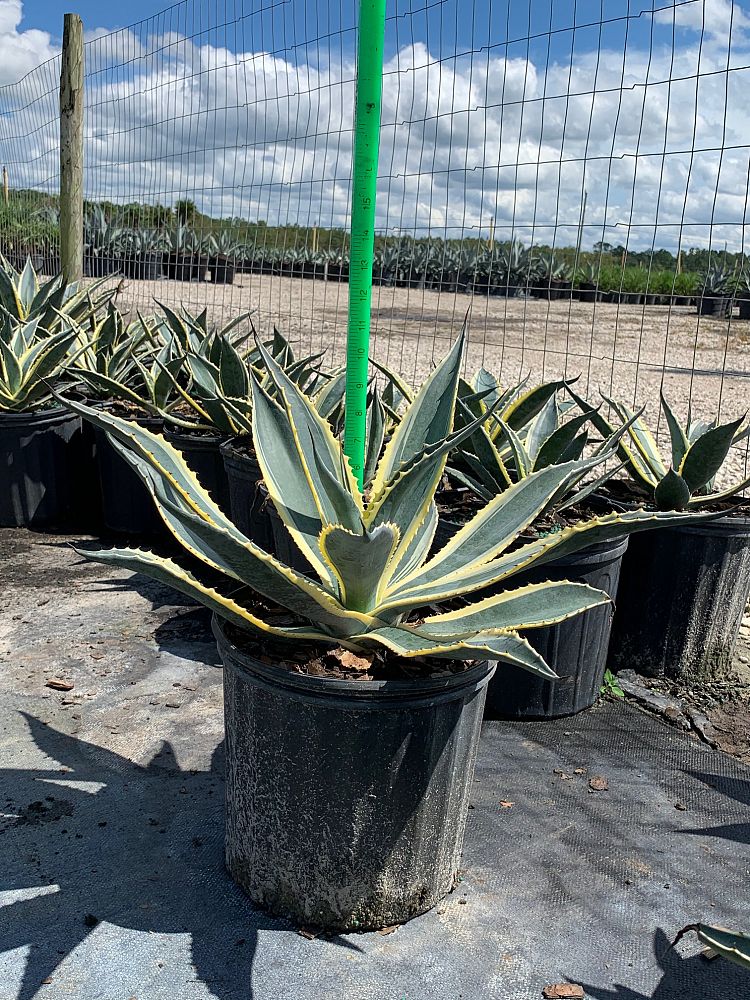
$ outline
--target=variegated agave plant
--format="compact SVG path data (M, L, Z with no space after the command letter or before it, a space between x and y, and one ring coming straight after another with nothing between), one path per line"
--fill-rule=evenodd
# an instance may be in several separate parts
M370 491L362 495L331 426L264 347L259 348L269 379L269 388L252 379L254 447L272 503L310 565L309 576L294 571L244 537L204 491L180 455L164 439L126 421L70 403L109 433L116 447L144 479L167 526L186 551L224 579L224 585L210 585L174 561L146 551L114 548L85 554L101 562L140 571L185 592L231 622L261 636L294 641L303 639L344 648L410 657L504 660L550 678L555 675L519 632L568 619L608 600L605 594L579 583L544 582L470 599L490 587L511 585L517 573L603 540L660 523L680 523L686 516L635 511L594 520L520 546L519 536L570 477L579 473L580 461L542 468L498 495L435 555L429 555L438 519L434 497L450 450L473 431L475 423L452 432L463 336L418 391L383 450ZM284 613L260 611L253 595L260 595ZM459 608L440 612L434 605L465 598Z
M56 382L60 389L60 379L64 378L70 351L76 337L75 331L66 327L52 334L41 328L38 319L19 324L12 323L7 319L0 324L0 413L18 413L36 410L50 403L52 396L51 388Z
M603 397L617 415L627 426L627 433L617 447L624 466L630 477L648 496L658 510L700 510L737 495L750 486L750 476L722 489L717 487L716 478L728 455L731 447L750 435L750 428L741 429L745 416L725 424L692 419L690 414L684 427L662 394L661 403L671 441L671 463L662 457L654 435L642 417L642 410L635 413L624 404L608 397ZM590 418L604 435L613 434L614 428L598 410Z
M5 258L0 257L0 311L13 325L37 321L40 329L52 333L57 332L67 317L81 324L99 312L112 298L115 288L103 289L104 279L89 283L84 287L77 282L66 284L62 275L58 275L42 283L28 258L22 272L17 271Z
M501 398L499 411L488 413L486 422L455 450L448 469L450 477L466 486L480 499L487 501L513 484L551 465L581 460L587 447L591 456L603 458L613 455L616 447L641 413L636 414L598 441L592 441L589 425L597 411L579 398L579 406L572 400L560 400L559 389L570 388L571 382L550 382L524 391L520 385L507 390L498 397L494 389L490 389L490 398ZM549 504L557 511L563 511L579 504L604 484L621 466L600 464L594 470L588 463L580 463L580 473L570 478L565 487ZM464 422L486 407L483 390L469 392L470 386L465 383L463 395L460 382L458 403ZM486 384L489 373L483 372Z

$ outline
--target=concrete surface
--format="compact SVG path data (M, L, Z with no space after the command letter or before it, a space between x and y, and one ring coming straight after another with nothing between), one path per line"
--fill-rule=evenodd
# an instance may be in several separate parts
M606 704L573 719L544 724L488 724L482 736L461 886L435 911L389 933L311 939L253 909L224 872L222 860L222 738L221 671L203 613L169 590L137 576L80 561L64 538L5 530L0 542L0 1000L481 1000L533 1000L545 985L568 980L582 984L591 1000L744 1000L750 996L750 974L722 961L705 962L694 939L667 949L678 928L697 919L750 928L750 769L626 705ZM74 683L68 692L45 686L53 677ZM605 777L608 791L591 790L592 777Z

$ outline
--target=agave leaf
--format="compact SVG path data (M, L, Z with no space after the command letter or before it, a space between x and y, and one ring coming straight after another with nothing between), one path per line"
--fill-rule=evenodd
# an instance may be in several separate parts
M357 482L347 462L342 460L342 450L327 421L319 414L310 398L304 394L294 382L268 353L261 343L257 345L271 379L280 395L300 451L300 457L306 469L306 474L312 477L311 486L315 494L320 496L321 511L325 513L325 523L340 523L351 530L358 530L361 526L362 499ZM327 488L320 494L321 482L316 481L315 472L322 469L328 480Z
M664 511L674 510L679 511L686 509L690 501L691 493L689 486L680 474L676 473L670 468L662 479L658 483L654 492L654 498L657 509Z
M643 419L639 417L632 419L637 415L623 404L602 394L604 399L614 410L623 422L631 422L628 433L638 453L647 467L654 481L653 485L666 474L667 469L659 452L657 444L650 430Z
M77 553L102 563L145 573L150 577L166 584L201 603L225 619L243 628L253 628L265 634L283 639L302 640L339 644L340 640L336 639L311 625L283 627L266 623L235 600L204 584L188 571L173 561L146 550L121 549L115 548L92 551L75 548Z
M712 480L721 467L727 456L737 430L744 420L744 416L728 424L718 426L708 431L690 445L679 467L679 472L692 494L696 493Z
M529 423L544 407L550 399L562 388L575 383L578 379L567 380L563 379L542 384L531 389L519 396L502 414L503 421L515 431L519 431Z
M546 507L550 499L576 468L575 462L564 466L551 466L527 477L497 496L454 535L447 544L426 563L398 583L398 592L424 587L432 582L450 578L468 567L475 567L491 560L516 538Z
M534 464L542 446L558 428L558 406L556 396L552 394L536 416L529 423L524 444L530 460L527 471L533 471Z
M424 382L413 401L408 407L385 448L372 484L373 497L382 493L388 483L395 479L401 468L409 464L428 447L444 440L450 433L453 423L456 392L462 353L465 341L465 333L463 330L442 362L438 365Z
M577 446L570 450L577 438L579 430L589 421L591 414L590 409L573 417L552 432L542 443L536 453L532 471L537 471L555 462L579 459L584 447L578 450ZM583 445L586 445L587 435L583 437Z
M448 637L460 638L465 634L490 629L510 630L542 628L559 623L590 609L610 602L608 595L585 584L564 581L531 584L515 590L504 591L456 610L428 617L416 629L431 638Z
M465 595L500 583L511 578L518 573L579 551L585 547L660 525L673 526L700 523L694 513L637 511L611 514L583 522L502 553L488 562L465 561L451 572L444 575L435 572L434 564L448 546L423 567L428 573L416 572L391 589L380 606L372 611L379 618L401 614L411 609ZM714 513L700 515L702 520L712 520L722 514ZM512 489L516 490L534 481L532 476ZM533 476L542 476L550 470L543 470ZM454 544L457 536L449 544Z
M253 436L256 454L266 487L276 510L298 547L308 560L324 583L334 585L334 580L320 553L318 539L325 523L322 510L323 496L320 490L316 493L307 470L301 465L298 444L285 411L271 399L257 381L253 379L251 386L253 403L252 410Z
M383 446L385 431L385 412L378 393L374 391L367 413L367 433L365 463L363 477L363 483L368 484L373 478Z
M392 562L395 571L399 567L403 558L426 514L443 474L448 454L462 441L468 438L484 419L483 415L473 423L450 435L442 441L426 448L420 456L409 466L403 469L392 482L387 484L385 490L368 504L365 514L365 523L369 528L382 523L392 523L397 525L401 533L401 542Z
M149 465L174 488L188 506L200 517L215 524L230 523L186 463L181 453L168 442L163 436L113 414L95 409L76 400L65 398L55 393L56 398L71 410L80 414L131 450Z
M25 320L29 314L31 306L38 291L39 287L36 274L32 265L30 257L27 257L25 265L21 274L18 286L18 297L22 311L21 319Z
M526 477L531 473L532 457L518 435L502 418L498 418L501 430L509 445L515 466L516 475L520 480Z
M662 408L666 419L671 440L672 464L674 469L679 469L685 454L689 447L689 442L688 437L682 427L662 392L660 395Z
M557 675L525 639L514 633L495 634L484 632L479 632L462 640L455 641L446 639L442 642L430 639L420 634L415 628L407 626L387 626L353 638L364 646L379 646L406 658L428 656L442 659L497 660L521 668L548 679L557 679Z
M156 475L150 466L115 440L114 446L145 482L166 525L183 547L195 557L297 615L317 623L327 632L346 636L374 624L376 620L352 607L344 607L331 592L288 567L249 540L226 519L218 525L206 521L194 514L178 494Z
M340 403L344 396L346 381L346 374L345 370L341 370L334 375L314 396L314 401L316 408L322 417L326 419L330 419L331 415Z
M394 524L382 524L372 529L356 534L338 525L328 525L321 534L319 542L321 551L334 573L339 583L342 604L355 611L367 612L377 604L379 588L386 577L386 569L399 541L399 530Z
M726 959L745 968L750 968L750 935L743 933L731 931L726 928L701 924L697 924L690 928L695 930L700 940Z

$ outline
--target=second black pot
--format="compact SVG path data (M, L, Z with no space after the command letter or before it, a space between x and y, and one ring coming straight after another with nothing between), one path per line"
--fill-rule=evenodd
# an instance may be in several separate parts
M723 517L701 525L657 529L633 536L623 563L619 597L615 613L609 660L613 669L631 668L640 674L657 677L664 676L686 682L698 682L720 678L728 672L739 628L750 591L750 517Z
M36 412L1 414L0 420L0 527L25 526L35 528L62 527L69 524L75 501L75 479L72 452L76 438L80 438L81 430L80 418L61 406Z
M488 718L551 718L574 714L590 707L598 698L606 669L613 610L611 604L605 604L551 627L529 630L524 636L559 676L557 681L549 681L516 667L500 664L488 687L485 713ZM548 580L580 582L604 591L614 601L617 597L621 563L628 545L628 537L592 546L577 553L549 563L532 572L512 578L511 587Z
M221 509L228 514L230 510L230 495L229 484L221 449L223 439L218 436L193 434L187 432L167 431L164 436L182 454L187 464L196 475L201 484L208 492Z
M268 552L273 552L273 540L266 502L266 496L262 488L262 475L256 459L244 450L237 447L237 439L231 439L220 446L220 451L226 472L228 493L228 511L232 521L246 537Z
M155 536L166 535L167 531L148 490L141 479L116 450L103 430L95 427L97 461L102 501L102 518L105 528L113 532L128 535L142 535ZM164 426L160 418L139 418L137 423L151 431L160 432Z

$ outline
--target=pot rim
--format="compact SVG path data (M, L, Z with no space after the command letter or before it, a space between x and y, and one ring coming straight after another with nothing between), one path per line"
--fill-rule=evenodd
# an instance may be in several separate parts
M65 406L56 406L48 409L38 410L28 410L17 412L0 411L0 422L7 425L33 423L37 424L52 423L60 423L66 420L80 420L79 416Z
M472 667L457 674L434 676L412 680L384 680L356 681L294 673L273 664L266 664L240 649L227 637L223 621L215 612L212 617L212 628L225 668L230 666L252 679L253 683L271 690L285 689L294 700L315 701L344 701L353 708L358 707L366 708L374 703L395 703L399 706L429 705L437 701L456 700L486 686L496 669L496 661L479 661Z

